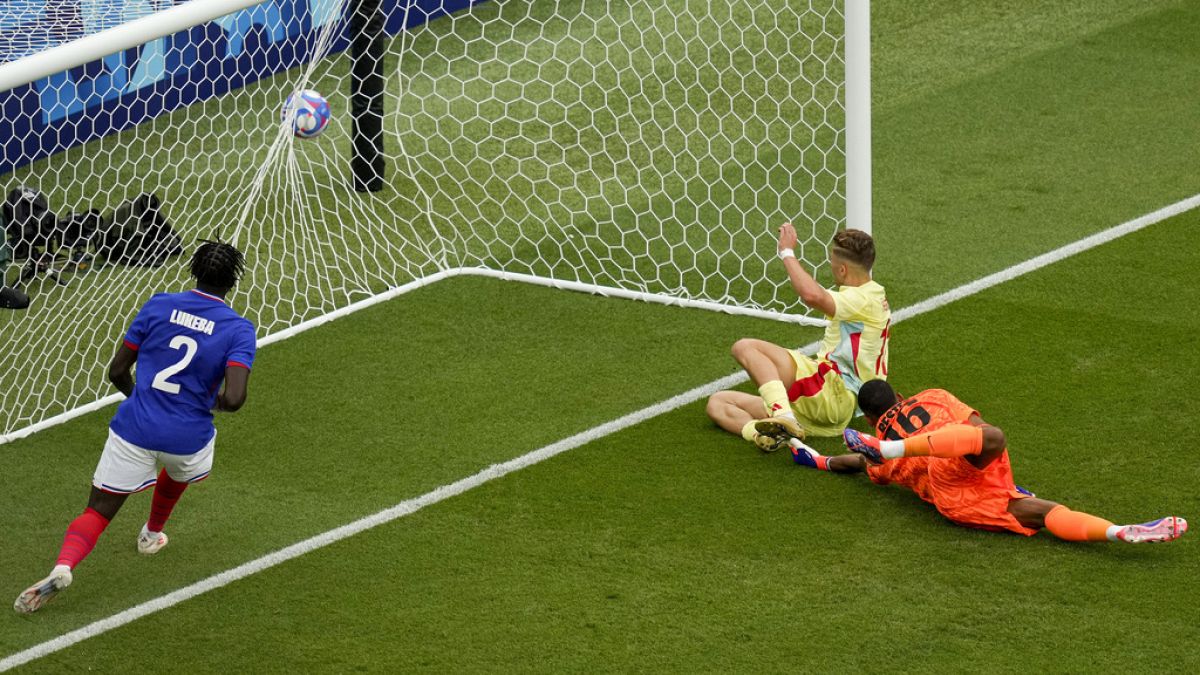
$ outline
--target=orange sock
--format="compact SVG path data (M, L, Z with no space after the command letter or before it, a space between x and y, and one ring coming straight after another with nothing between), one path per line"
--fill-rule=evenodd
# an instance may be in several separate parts
M904 456L921 456L928 455L945 458L956 457L981 453L983 445L983 428L964 424L954 424L927 434L918 435L904 440Z
M1062 505L1058 505L1049 511L1044 519L1046 529L1059 538L1067 541L1080 542L1110 541L1109 533L1115 526L1109 521L1089 514L1073 511Z

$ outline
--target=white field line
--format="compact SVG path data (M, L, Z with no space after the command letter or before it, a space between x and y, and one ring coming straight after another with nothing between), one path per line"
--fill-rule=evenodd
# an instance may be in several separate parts
M400 518L486 483L708 396L717 391L739 385L749 379L740 371L508 461L488 467L477 473L386 509L253 560L6 657L0 661L0 673L25 664L207 592L224 586L349 537ZM941 294L893 313L893 321L898 322L923 314L1184 212L1200 205L1200 194L1189 198ZM805 349L815 349L815 342Z
M963 285L899 310L893 314L893 321L900 321L932 310L999 284L1005 282L1147 227L1200 206L1200 193L1137 218L1097 233Z

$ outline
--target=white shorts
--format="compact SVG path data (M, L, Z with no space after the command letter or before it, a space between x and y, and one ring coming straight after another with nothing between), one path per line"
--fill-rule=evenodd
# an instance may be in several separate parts
M180 455L150 450L131 444L111 430L93 478L93 486L106 492L118 494L129 494L139 492L156 484L159 463L164 468L171 479L180 482L194 483L206 478L211 470L215 444L215 435L204 448L190 455Z

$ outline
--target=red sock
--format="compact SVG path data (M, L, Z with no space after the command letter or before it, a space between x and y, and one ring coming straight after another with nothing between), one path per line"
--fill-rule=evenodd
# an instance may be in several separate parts
M65 565L73 569L77 565L90 553L99 537L108 525L110 521L92 508L86 508L84 512L69 524L56 564Z
M161 532L174 507L188 485L186 482L178 482L170 478L164 468L159 474L153 494L150 514L147 524L147 529L152 532Z

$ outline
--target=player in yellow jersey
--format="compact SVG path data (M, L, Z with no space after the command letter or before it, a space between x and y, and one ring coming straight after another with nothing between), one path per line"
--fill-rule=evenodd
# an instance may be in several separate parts
M839 435L856 412L856 395L863 382L887 377L890 312L884 288L870 276L875 257L874 241L866 232L850 229L834 234L829 253L829 264L838 290L830 291L818 284L795 257L796 231L789 222L780 227L779 252L794 290L806 306L820 311L830 320L815 358L762 340L743 338L732 346L732 354L758 387L760 396L734 391L721 391L709 398L706 414L722 428L755 443L763 451L772 452L786 446L790 438Z

